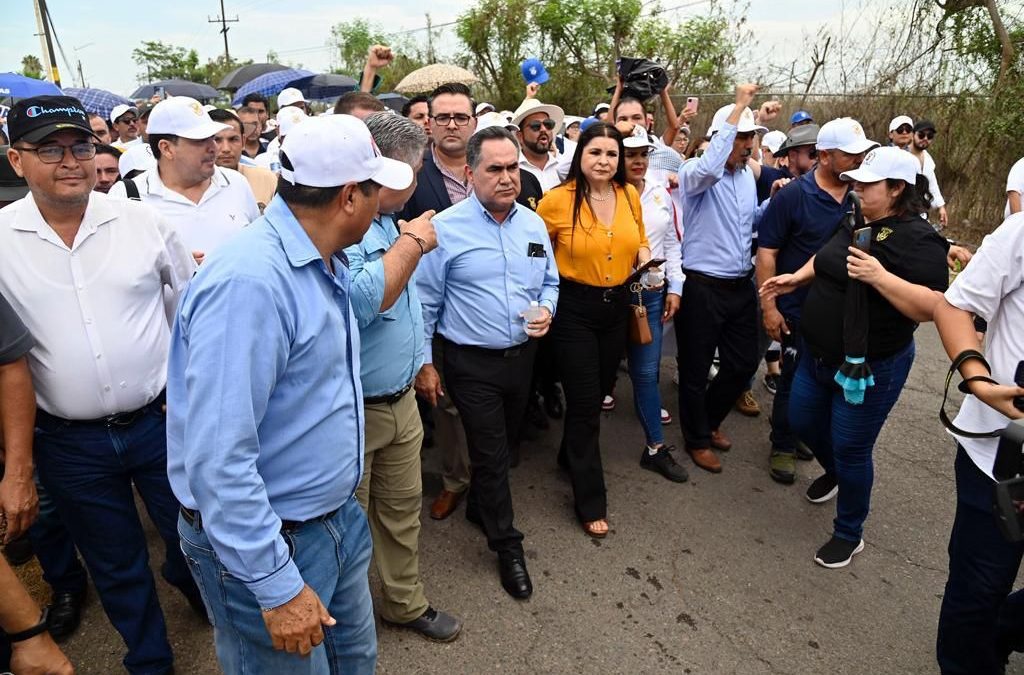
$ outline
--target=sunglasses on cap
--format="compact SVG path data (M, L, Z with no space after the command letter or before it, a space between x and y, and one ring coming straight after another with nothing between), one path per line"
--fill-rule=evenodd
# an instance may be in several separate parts
M933 140L936 135L934 131L919 131L915 134L922 139Z
M537 132L543 127L549 131L554 129L556 125L555 121L549 118L542 121L532 121L524 126L532 131Z
M913 130L912 126L905 124L898 127L895 131L902 134L905 133L911 133Z

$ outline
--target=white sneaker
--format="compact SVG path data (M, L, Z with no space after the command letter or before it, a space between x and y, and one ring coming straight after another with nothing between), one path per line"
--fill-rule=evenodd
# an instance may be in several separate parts
M660 411L660 417L662 425L668 425L672 423L673 419L670 413L666 409L662 408Z
M602 411L611 411L615 409L616 403L614 397L610 395L606 395L603 399L602 404Z

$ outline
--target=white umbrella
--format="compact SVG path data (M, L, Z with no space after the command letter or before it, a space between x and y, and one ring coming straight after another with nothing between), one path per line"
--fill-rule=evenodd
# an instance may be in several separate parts
M457 82L469 85L479 82L479 78L466 69L450 64L432 64L416 70L404 77L400 83L394 87L394 91L404 94L408 93L412 94L429 92L442 84L453 82Z

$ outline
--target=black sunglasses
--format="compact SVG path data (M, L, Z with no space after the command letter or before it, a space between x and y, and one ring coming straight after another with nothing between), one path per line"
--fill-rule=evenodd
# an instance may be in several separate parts
M542 126L549 131L554 129L556 125L555 121L549 118L542 121L534 121L524 126L534 132L538 132Z
M905 133L911 133L913 129L910 125L902 125L895 130L895 131L902 134Z
M137 123L138 119L134 116L128 117L129 116L124 116L117 119L115 123L132 124Z
M936 135L934 131L930 132L919 131L917 134L918 137L923 139L932 140L934 139Z

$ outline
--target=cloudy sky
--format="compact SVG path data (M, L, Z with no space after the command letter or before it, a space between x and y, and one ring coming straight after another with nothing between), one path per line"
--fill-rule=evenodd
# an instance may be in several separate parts
M87 85L127 95L137 86L138 69L130 54L143 40L157 40L197 50L202 60L224 52L218 25L207 22L220 14L219 0L177 0L173 2L131 2L124 4L83 3L79 0L47 0L51 15L68 62L75 68L80 58ZM264 61L268 50L275 50L283 62L299 63L316 72L330 66L330 50L325 46L332 24L361 17L380 24L386 32L413 31L427 25L423 7L429 7L434 25L450 22L474 3L470 0L380 0L374 3L309 0L299 3L280 0L224 0L228 17L239 16L240 23L230 24L229 41L232 57ZM770 54L779 63L797 59L806 62L812 42L805 39L824 25L849 27L866 2L874 10L884 10L886 5L900 5L899 0L789 0L753 1L747 14L750 28L756 33L758 54ZM27 54L41 55L32 0L6 0L0 36L0 71L19 70L22 57ZM707 10L707 4L690 0L662 0L662 8L684 7L661 14L668 19L681 19ZM77 84L77 72L66 67L58 52L58 64L64 85ZM453 44L452 29L447 29L441 47ZM424 31L410 33L412 37L424 39ZM105 14L96 8L109 7ZM372 4L372 14L365 8Z

